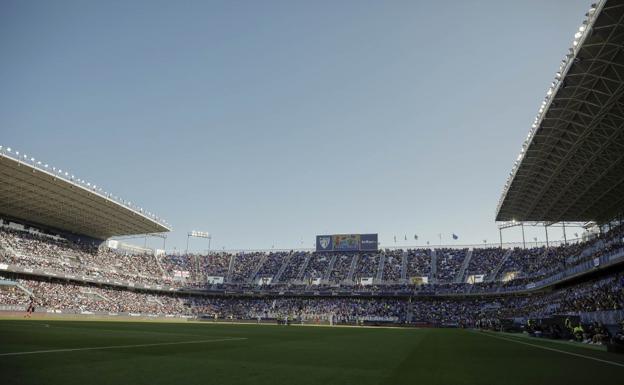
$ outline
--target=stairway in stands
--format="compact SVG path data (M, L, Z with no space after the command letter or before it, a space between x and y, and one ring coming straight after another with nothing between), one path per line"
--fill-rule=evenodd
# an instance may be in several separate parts
M0 237L0 257L3 257L0 260L4 260L6 258L10 255L16 255L15 251L5 240Z
M359 254L354 254L352 258L350 266L349 271L345 280L345 282L349 283L353 283L353 276L355 272L359 258Z
M262 255L259 262L253 271L249 278L248 283L253 283L257 276L264 263L265 263L268 258L268 254L262 254Z
M307 267L312 256L309 254L307 254L304 261L301 266L296 278L295 281L299 281L299 282L303 281L304 274Z
M328 268L323 277L322 283L325 284L329 283L330 276L335 264L337 257L336 255L332 255Z
M162 276L170 276L174 273L172 272L166 272L163 266L162 267L161 259L159 255L154 255L154 256L156 263L156 264L161 272Z
M225 278L225 282L230 282L232 273L233 272L236 254L232 254L230 257L229 265L227 274Z
M15 286L27 294L27 296L35 296L33 292L28 288L19 283L16 283Z
M278 283L290 260L292 256L292 252L290 253L284 257L281 265L278 271L273 278L272 283Z
M386 256L385 258L385 253L379 253L379 258L380 258L378 266L377 272L374 283L377 284L381 283L383 279L383 275L385 266L385 262Z
M492 282L495 280L499 273L502 267L511 255L513 253L513 249L509 248L511 249L507 249L505 253L493 271L487 276L486 281L487 282Z
M466 254L463 261L459 271L458 272L455 277L453 282L456 283L462 283L464 280L464 276L467 269L470 263L471 257L472 259L473 251L475 249L469 249Z
M431 249L431 267L430 272L431 270L431 276L429 277L430 281L430 283L434 284L437 283L437 254L435 249Z
M407 283L408 254L407 250L403 250L402 254L402 258L401 277L401 282L406 283Z

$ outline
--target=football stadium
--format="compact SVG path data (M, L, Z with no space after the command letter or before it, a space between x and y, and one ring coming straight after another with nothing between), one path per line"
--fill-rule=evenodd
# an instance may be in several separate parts
M40 160L26 149L0 145L0 371L3 384L399 384L615 384L624 382L624 50L624 0L603 0L591 5L573 39L547 92L519 154L507 154L512 165L498 202L489 202L495 214L485 212L500 239L471 246L431 241L416 247L382 244L382 233L315 233L306 235L306 247L241 250L213 247L213 234L194 228L179 228L156 214L164 201L147 209L105 190L98 182L85 181L69 171ZM168 247L172 231L183 231L182 246ZM504 242L511 230L523 236L516 242ZM524 234L530 230L544 233L543 242ZM148 202L148 188L137 199ZM81 156L76 162L89 163L89 157ZM283 227L297 227L297 223L283 223ZM207 251L192 247L207 244Z

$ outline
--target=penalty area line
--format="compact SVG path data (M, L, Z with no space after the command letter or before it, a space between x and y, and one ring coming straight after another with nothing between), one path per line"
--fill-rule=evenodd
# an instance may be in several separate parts
M32 351L16 352L0 353L0 356L13 356L37 354L56 353L96 350L119 349L125 349L162 346L192 344L198 344L218 342L235 341L247 340L248 338L241 337L237 338L226 338L206 340L183 341L173 342L152 343L142 344L123 345L105 346L94 347L74 348L44 350Z
M487 336L493 338L504 340L537 348L541 349L578 357L596 361L617 366L624 367L624 364L619 362L611 361L590 356L549 347L531 343L517 340L518 339L509 338L501 336L493 335L489 333L485 332L479 333L478 334Z

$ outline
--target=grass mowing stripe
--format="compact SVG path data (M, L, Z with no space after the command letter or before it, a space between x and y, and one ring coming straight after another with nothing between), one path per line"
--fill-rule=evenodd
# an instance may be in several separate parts
M560 353L569 355L588 359L613 365L621 367L624 367L624 364L613 361L606 360L590 356L558 349L553 348L540 345L517 340L518 339L509 338L491 334L486 332L479 333L479 334L494 338L513 342L542 349Z
M563 346L571 347L590 350L606 352L608 348L604 345L597 345L581 343L575 341L559 339L541 338L532 337L527 334L522 333L502 332L497 332L497 335L507 336L515 339L536 341L537 340L550 344L555 344Z
M32 351L0 353L0 356L8 356L29 355L34 354L57 353L79 351L97 350L114 349L122 349L135 348L159 346L190 344L196 344L216 342L232 341L247 340L247 338L242 337L238 338L226 338L207 340L183 341L174 342L152 343L144 344L122 345L106 346L96 347L72 348Z

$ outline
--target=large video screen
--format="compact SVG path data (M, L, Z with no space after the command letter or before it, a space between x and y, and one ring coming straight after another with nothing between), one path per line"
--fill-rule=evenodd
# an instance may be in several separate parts
M378 234L335 234L333 235L318 235L316 238L316 251L324 252L339 251L363 251L367 250L376 251L378 247Z

